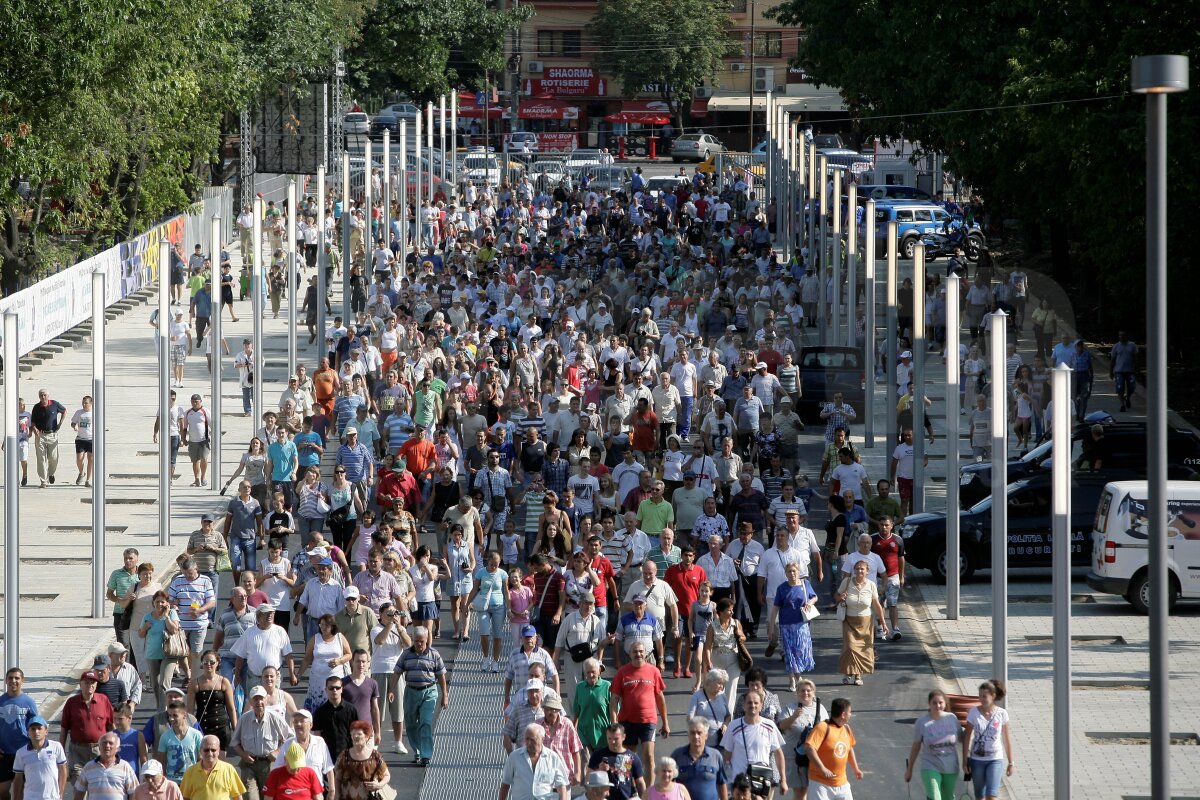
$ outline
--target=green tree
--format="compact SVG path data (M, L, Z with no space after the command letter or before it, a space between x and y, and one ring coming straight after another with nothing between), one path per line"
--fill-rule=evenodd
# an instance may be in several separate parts
M532 8L527 5L516 9L494 10L483 0L449 0L436 4L412 0L379 0L376 8L365 21L360 38L346 54L347 69L353 84L367 95L383 97L394 92L403 92L419 101L434 99L467 82L482 71L497 71L504 68L504 44L507 37L532 15Z
M599 70L616 76L626 96L641 94L646 86L656 86L662 100L668 103L679 127L683 128L683 110L698 85L714 79L723 65L722 59L733 54L735 46L726 33L731 24L727 3L720 0L666 0L662 2L646 2L642 0L603 0L587 30L593 50L592 64Z

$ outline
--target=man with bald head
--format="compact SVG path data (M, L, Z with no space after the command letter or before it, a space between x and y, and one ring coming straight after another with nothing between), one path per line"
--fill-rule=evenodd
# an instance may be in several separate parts
M215 735L205 735L201 742L200 760L186 771L180 786L184 800L240 800L248 791L236 770L230 763L220 760L221 742Z
M523 735L524 746L515 749L509 754L502 772L499 800L533 800L553 796L561 800L567 800L570 781L566 765L558 754L544 745L546 734L544 727L537 723L531 723L524 728Z

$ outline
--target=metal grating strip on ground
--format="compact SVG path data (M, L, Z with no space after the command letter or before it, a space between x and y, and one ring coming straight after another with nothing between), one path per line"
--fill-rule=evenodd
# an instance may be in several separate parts
M483 656L479 646L477 616L472 614L471 640L460 647L449 676L450 700L448 708L439 715L435 723L433 759L423 778L420 800L493 800L498 790L501 772L506 757L501 740L503 673L484 673L480 671ZM502 652L510 652L513 646L510 636L506 630ZM443 621L443 630L449 630L449 621Z

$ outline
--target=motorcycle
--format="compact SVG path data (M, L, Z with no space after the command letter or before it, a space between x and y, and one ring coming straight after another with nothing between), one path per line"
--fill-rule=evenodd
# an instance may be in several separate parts
M925 247L925 255L927 262L942 257L953 257L957 248L961 248L966 259L970 262L976 262L980 256L981 248L978 240L970 236L966 227L962 222L957 220L951 225L944 226L942 231L931 231L924 234L922 240Z

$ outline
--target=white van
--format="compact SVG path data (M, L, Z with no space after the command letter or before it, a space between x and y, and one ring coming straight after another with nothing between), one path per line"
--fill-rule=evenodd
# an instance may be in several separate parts
M1093 554L1087 577L1087 584L1095 590L1124 596L1140 613L1147 613L1149 601L1148 560L1148 520L1146 515L1147 481L1117 481L1106 484L1098 504L1093 534ZM1191 481L1167 481L1168 524L1168 568L1171 581L1170 606L1180 599L1200 598L1200 483Z

